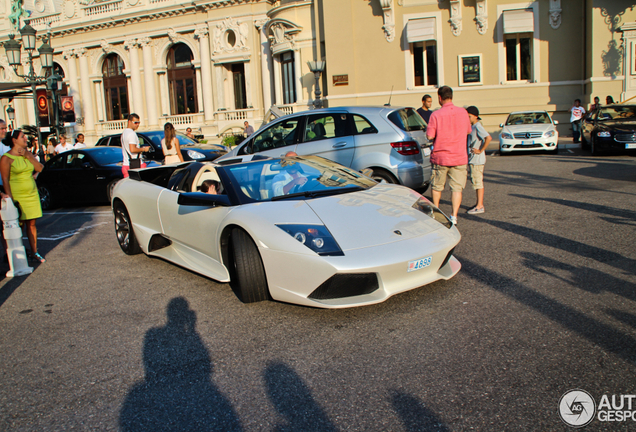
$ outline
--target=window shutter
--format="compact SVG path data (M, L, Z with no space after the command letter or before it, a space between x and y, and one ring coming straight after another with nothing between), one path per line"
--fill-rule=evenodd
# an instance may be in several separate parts
M432 40L436 40L436 27L435 18L425 18L419 19L409 20L407 26L407 39L408 43L420 42L425 41Z
M503 26L505 34L513 33L532 32L534 31L534 15L532 9L524 9L520 10L509 10L503 12Z

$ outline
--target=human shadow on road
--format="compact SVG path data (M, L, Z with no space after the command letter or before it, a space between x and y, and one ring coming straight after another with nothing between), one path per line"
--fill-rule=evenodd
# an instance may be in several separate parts
M433 412L429 409L417 398L411 395L398 391L393 391L391 395L391 401L394 408L400 417L404 425L407 432L427 432L431 431L442 432L450 431L437 417Z
M597 204L574 201L565 199L555 198L537 197L519 194L508 194L511 196L519 198L546 202L565 206L592 212L630 220L636 221L636 211L632 210L618 208Z
M476 263L465 257L457 256L462 264L462 273L468 277L493 289L530 308L572 332L584 338L605 350L615 354L631 363L636 363L636 340L632 337L577 310L556 300L538 292L511 278L491 270Z
M242 430L237 414L229 402L215 386L210 377L213 368L210 356L195 328L197 314L189 308L187 300L181 297L171 299L167 307L167 322L165 326L152 328L146 334L144 342L143 356L145 368L145 380L135 385L129 392L121 410L119 422L121 431L218 431L229 432Z
M473 221L489 224L493 226L527 238L537 243L566 251L619 269L631 274L636 274L636 260L624 256L618 253L586 244L581 242L524 226L503 221L485 219L466 214L464 217Z
M0 277L0 284L4 284L0 288L0 308L7 300L17 289L26 279L27 276L20 276L18 277L10 278L6 278L6 281ZM6 265L2 265L0 268L0 274L5 274L10 268Z
M636 329L636 315L615 309L606 309L606 313L611 316L620 321Z
M267 366L264 377L269 398L276 409L284 419L284 423L276 425L274 432L329 432L337 430L320 406L315 402L308 387L293 369L281 362L276 362Z

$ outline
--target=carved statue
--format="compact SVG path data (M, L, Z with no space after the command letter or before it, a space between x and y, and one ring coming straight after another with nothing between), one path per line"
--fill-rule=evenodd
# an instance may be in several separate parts
M28 18L32 12L26 11L23 7L23 0L12 0L11 5L11 13L8 18L12 26L15 30L15 32L19 32L19 22L20 18Z

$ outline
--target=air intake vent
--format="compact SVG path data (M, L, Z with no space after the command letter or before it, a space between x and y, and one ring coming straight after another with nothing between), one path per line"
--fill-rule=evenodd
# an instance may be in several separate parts
M445 258L443 262L439 268L438 270L444 267L448 262L452 256L453 253L455 248L454 248L452 249L451 249Z
M364 273L362 274L336 274L322 284L313 292L309 296L309 298L319 300L335 299L339 298L350 297L369 294L377 290L379 287L378 279L376 273Z

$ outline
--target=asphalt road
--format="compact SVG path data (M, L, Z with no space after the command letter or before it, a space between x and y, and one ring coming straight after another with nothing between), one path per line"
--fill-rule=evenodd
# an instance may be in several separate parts
M474 204L474 192L467 187L458 226L463 236L455 254L464 266L457 276L394 297L379 305L341 310L320 310L273 302L244 305L239 302L227 284L220 284L158 259L123 255L116 243L109 207L61 209L45 215L38 223L41 249L49 260L30 276L0 281L0 431L65 431L70 430L185 431L548 431L570 430L557 415L560 397L569 390L579 388L590 392L598 402L602 395L634 394L636 386L636 158L628 156L593 157L576 149L557 155L489 156L486 168L486 214L471 217L463 212ZM585 430L634 430L636 422L601 422L596 418ZM444 193L443 211L449 210L449 192ZM1 263L0 275L8 269Z

